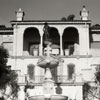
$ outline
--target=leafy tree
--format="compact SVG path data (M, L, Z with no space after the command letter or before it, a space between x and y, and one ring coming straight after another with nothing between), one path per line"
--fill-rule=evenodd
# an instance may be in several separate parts
M69 21L73 21L75 17L75 16L76 15L72 14L68 16L67 19Z
M62 21L67 21L66 17L62 17L61 20Z
M87 100L90 89L91 88L89 84L88 83L84 83L83 88L83 100Z
M95 78L96 83L100 84L100 66L99 64L96 68L96 72L95 74L96 80Z
M97 65L96 69L95 78L95 85L93 86L92 87L89 83L85 83L83 86L83 99L86 100L94 100L95 97L96 99L100 100L100 94L99 96L100 92L100 65Z
M7 51L4 47L0 46L0 90L3 91L3 96L6 97L10 97L11 95L12 98L17 97L18 88L17 79L17 74L15 73L16 72L11 70L11 66L7 66L7 60L9 56L8 52ZM7 87L9 87L11 91L9 94L6 94L7 90Z

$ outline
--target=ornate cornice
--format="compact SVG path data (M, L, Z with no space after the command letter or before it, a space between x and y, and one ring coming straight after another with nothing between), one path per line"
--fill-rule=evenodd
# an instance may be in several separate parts
M16 21L11 21L11 24L14 25L44 25L45 21L46 22L49 24L57 24L55 25L63 24L61 25L66 24L91 24L91 21L89 20L86 21L80 20L67 21L55 20L28 20L22 21L18 21L14 20Z

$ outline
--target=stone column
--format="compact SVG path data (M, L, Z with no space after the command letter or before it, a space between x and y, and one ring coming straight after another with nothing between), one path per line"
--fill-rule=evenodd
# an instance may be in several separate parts
M20 86L20 89L18 93L18 100L25 100L25 94L24 89L25 87L24 86Z
M16 56L17 49L16 51L17 48L16 47L17 40L16 42L17 38L16 40L17 30L17 24L13 26L14 37L13 38L13 56Z
M60 37L60 55L63 55L63 48L62 37L64 28L63 27L59 27L58 29Z
M24 28L21 27L16 24L14 27L14 40L13 51L13 55L16 56L22 56L23 52L23 38Z
M85 26L86 30L85 28L86 33L85 31L86 37L86 42L87 40L86 47L87 55L89 55L89 40L90 42L89 37L89 25L85 24Z
M62 45L63 47L62 42L62 35L60 35L60 55L63 55L63 50Z
M39 51L39 56L43 55L43 27L42 26L38 27L38 28L40 35L40 45L39 48L40 46Z
M86 23L84 26L80 26L78 32L79 30L79 38L80 48L79 46L80 51L80 55L85 55L89 54L89 27Z
M39 54L40 56L43 55L43 37L44 36L40 35L41 39L40 40L40 47Z

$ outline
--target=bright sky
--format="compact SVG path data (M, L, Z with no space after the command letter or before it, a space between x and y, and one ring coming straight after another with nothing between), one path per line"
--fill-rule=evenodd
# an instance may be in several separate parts
M75 19L80 19L79 13L82 8L83 5L86 5L86 9L89 10L89 20L92 20L92 24L100 24L100 0L0 0L0 24L6 24L4 25L8 26L10 25L10 21L15 20L16 20L15 11L19 9L20 8L25 11L25 20L43 20L41 19L46 20L58 20L62 18L62 17L66 17L71 14L75 14Z

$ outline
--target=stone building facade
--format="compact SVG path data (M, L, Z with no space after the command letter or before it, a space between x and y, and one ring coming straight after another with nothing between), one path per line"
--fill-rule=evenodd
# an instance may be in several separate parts
M41 68L37 65L39 58L45 54L45 47L44 43L45 37L43 28L45 23L48 23L49 29L49 34L52 44L51 46L52 50L52 54L53 56L57 56L62 59L63 59L63 62L60 62L59 66L56 68L51 70L52 75L53 79L55 82L54 89L53 93L50 94L54 95L58 95L58 94L67 96L69 100L70 99L74 99L81 100L83 99L83 85L86 81L87 82L93 83L95 78L95 73L96 69L95 68L100 65L100 26L96 25L92 26L91 24L91 20L88 20L88 11L83 6L82 12L81 10L80 15L81 19L77 20L64 20L66 21L60 20L24 20L24 14L22 10L20 9L17 11L16 16L17 20L11 21L11 23L12 27L6 27L1 25L0 28L0 44L4 46L8 51L9 52L8 65L11 65L12 70L15 70L18 74L18 82L20 86L24 86L28 84L30 84L34 86L34 90L32 90L36 92L31 92L32 95L43 95L43 87L42 85L44 77L45 70ZM59 88L57 91L58 84L60 84L61 93L60 91L59 93Z

